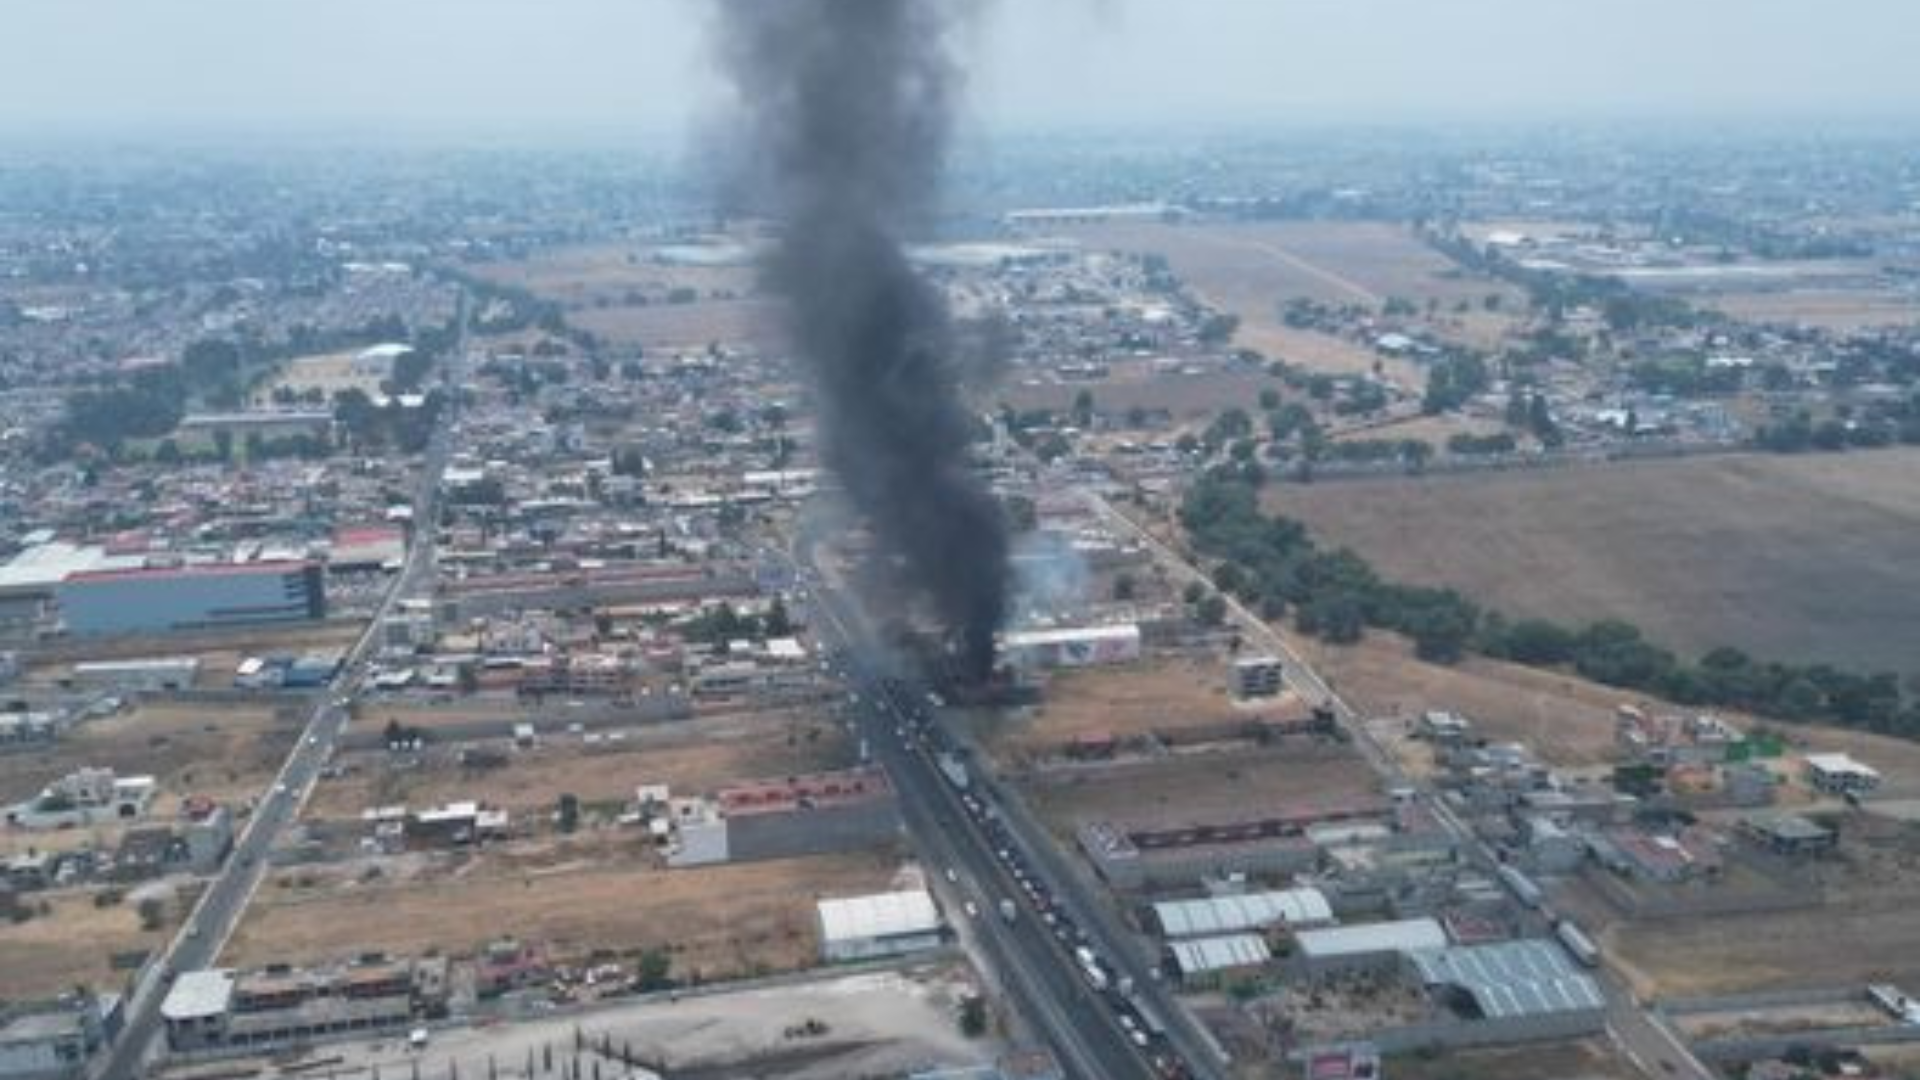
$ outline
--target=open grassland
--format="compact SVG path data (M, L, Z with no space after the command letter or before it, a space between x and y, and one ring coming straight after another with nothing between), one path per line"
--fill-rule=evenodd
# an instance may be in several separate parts
M648 865L634 852L614 851L592 838L579 840L579 850L551 852L530 859L492 848L451 869L357 877L346 867L276 871L265 883L222 959L240 965L319 962L378 950L411 957L437 951L464 956L505 935L542 946L556 959L584 957L599 949L623 954L663 948L672 955L675 978L710 979L808 967L817 962L816 899L876 892L888 887L900 865L894 855L871 852L675 870Z
M1824 661L1852 669L1920 672L1920 556L1920 450L1890 450L1840 456L1783 457L1739 455L1524 473L1481 474L1273 488L1267 508L1304 521L1325 544L1351 546L1392 579L1451 586L1508 614L1581 622L1610 616L1632 621L1658 641L1690 653L1730 644L1764 658L1795 662Z

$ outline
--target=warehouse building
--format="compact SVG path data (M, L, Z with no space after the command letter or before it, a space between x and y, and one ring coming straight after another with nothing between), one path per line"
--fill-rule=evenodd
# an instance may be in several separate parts
M324 618L326 611L324 578L319 565L311 561L280 560L249 563L189 564L171 567L79 572L66 578L58 588L58 598L66 630L77 635L145 633L299 622Z
M1467 1022L1488 1025L1489 1035L1497 1033L1501 1041L1570 1038L1594 1033L1605 1029L1605 1000L1593 977L1574 968L1563 950L1546 940L1532 939L1411 951L1407 961L1424 986Z
M1190 989L1211 988L1256 977L1273 958L1265 938L1253 933L1240 933L1172 941L1167 948L1183 985Z
M1331 904L1319 889L1299 888L1157 903L1153 905L1155 920L1164 936L1171 938L1202 937L1262 930L1277 927L1300 929L1331 925L1334 921Z
M200 661L193 657L168 657L160 658L83 662L73 665L72 676L73 685L85 688L137 692L181 691L190 688L197 677Z
M1294 936L1297 954L1309 974L1318 977L1348 971L1389 968L1404 955L1424 950L1440 949L1449 945L1445 930L1438 921L1429 916L1410 919L1304 931Z
M1001 637L1001 659L1011 667L1028 671L1131 663L1140 659L1142 636L1138 624L1129 624L1009 631Z
M945 937L942 922L930 893L923 889L909 890L819 901L817 906L823 959L829 962L847 962L899 955L940 947Z

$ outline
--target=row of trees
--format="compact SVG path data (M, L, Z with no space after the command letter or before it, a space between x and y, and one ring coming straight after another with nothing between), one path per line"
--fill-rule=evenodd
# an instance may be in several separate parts
M1297 521L1264 514L1259 507L1257 482L1238 470L1215 469L1188 489L1180 517L1197 550L1214 562L1214 583L1274 619L1291 614L1299 630L1338 644L1358 641L1371 626L1408 635L1421 659L1449 664L1472 652L1534 666L1569 669L1603 684L1654 694L1682 704L1727 706L1787 721L1827 721L1920 739L1920 702L1907 702L1893 674L1861 675L1821 664L1798 665L1758 661L1732 648L1719 648L1692 662L1651 641L1630 623L1607 619L1576 628L1538 619L1511 620L1486 610L1451 589L1411 586L1383 580L1367 562L1350 550L1323 551Z

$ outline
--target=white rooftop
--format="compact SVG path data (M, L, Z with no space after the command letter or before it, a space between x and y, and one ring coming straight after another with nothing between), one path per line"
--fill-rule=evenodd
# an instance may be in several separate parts
M168 1021L185 1021L221 1015L229 1010L235 982L234 972L228 969L208 969L184 972L178 976L161 1005L161 1016Z
M1283 924L1292 927L1311 926L1333 922L1333 914L1327 898L1316 888L1295 889L1157 903L1154 907L1155 916L1165 935L1175 938L1225 934Z
M1271 959L1271 952L1264 938L1256 934L1233 934L1171 942L1169 946L1176 964L1184 976L1264 964Z
M1395 952L1410 952L1443 948L1449 943L1445 931L1437 921L1429 916L1411 919L1305 931L1294 936L1301 953L1310 960Z
M1820 772L1830 774L1848 774L1876 778L1880 776L1876 770L1854 759L1848 753L1818 753L1806 755L1805 760L1808 766Z
M922 889L818 901L818 909L823 938L829 942L906 936L934 932L940 928L941 921L930 893Z
M1006 631L1002 643L1008 647L1028 647L1102 640L1139 640L1140 630L1137 624L1128 623L1112 625Z

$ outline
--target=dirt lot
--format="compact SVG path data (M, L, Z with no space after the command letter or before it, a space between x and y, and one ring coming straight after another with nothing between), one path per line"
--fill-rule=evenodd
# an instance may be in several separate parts
M1732 915L1616 925L1601 931L1601 944L1643 995L1680 996L1812 986L1825 987L1885 980L1908 986L1920 980L1920 914L1912 905L1910 891L1882 890L1836 905L1791 912Z
M95 907L91 891L69 890L37 895L24 902L48 904L49 912L20 923L0 922L0 1000L50 996L82 984L101 990L121 990L129 973L113 971L110 960L116 954L130 954L160 948L177 920L178 906L170 911L166 926L154 931L143 931L135 906L130 901L103 908Z
M1058 834L1069 837L1078 826L1090 821L1112 821L1136 826L1188 821L1231 821L1259 813L1264 809L1284 809L1319 803L1331 804L1370 798L1379 791L1375 775L1349 746L1303 740L1274 747L1237 749L1231 752L1192 752L1156 760L1027 775L1022 782L1030 803Z
M1579 1080L1638 1080L1642 1075L1607 1042L1597 1039L1574 1042L1393 1056L1385 1066L1385 1072L1396 1080Z
M171 816L184 796L197 794L235 802L258 793L270 780L291 748L299 718L277 719L269 706L151 704L82 725L45 752L0 755L0 803L15 802L36 795L47 783L83 766L107 766L123 774L151 774L157 777L160 791L150 817L163 820ZM0 850L11 850L34 834L0 830Z
M755 270L749 266L679 265L659 261L654 250L637 245L601 244L561 248L518 262L485 265L478 274L496 282L522 287L565 306L570 323L617 342L669 349L704 347L710 343L765 342L775 328L776 306L755 297ZM693 292L690 302L672 302L669 295L682 288Z
M527 858L492 848L455 867L444 863L419 873L392 872L367 881L352 865L275 871L264 885L222 959L234 965L313 962L377 950L415 956L434 950L461 956L504 934L543 944L554 958L579 956L600 948L630 953L660 946L673 953L675 977L708 979L806 967L817 961L814 900L885 889L900 867L893 854L862 853L682 870L652 869L607 847L603 837L588 837L565 849Z
M1163 733L1304 712L1297 699L1267 701L1255 706L1235 701L1228 693L1226 660L1166 657L1126 666L1054 673L1048 680L1043 704L1021 719L1005 718L983 733L992 752L1011 757L1052 754L1082 735L1110 735L1118 739L1158 732Z
M1721 293L1703 301L1704 305L1746 322L1818 327L1838 331L1846 331L1912 324L1919 318L1913 297L1896 293L1867 290L1822 291L1812 290L1795 290L1746 293Z
M1357 346L1339 367L1320 366L1329 356L1312 356L1278 318L1280 305L1293 298L1380 308L1390 296L1439 305L1432 323L1438 331L1484 344L1504 331L1504 318L1476 313L1460 319L1451 310L1460 301L1477 307L1487 294L1501 294L1503 309L1517 310L1520 296L1498 282L1466 274L1399 225L1362 222L1291 222L1189 226L1155 225L1102 226L1072 232L1090 247L1165 254L1176 273L1210 303L1241 316L1241 343L1327 371L1350 373L1367 370L1375 357ZM1366 358L1356 369L1351 361Z
M1108 377L1099 380L1050 382L1010 380L995 390L995 399L1019 409L1050 409L1060 413L1070 410L1077 395L1084 390L1092 395L1097 411L1120 418L1131 408L1167 409L1178 420L1208 418L1231 406L1254 410L1262 390L1271 389L1286 392L1282 380L1262 372L1237 371L1188 374L1158 370L1147 364L1114 364Z
M1327 543L1354 547L1390 576L1410 581L1448 584L1509 613L1581 621L1614 616L1634 622L1656 640L1691 653L1730 643L1761 657L1920 673L1920 611L1907 601L1920 587L1920 560L1912 557L1920 525L1920 450L1811 457L1739 455L1538 472L1399 479L1278 488L1269 495L1269 508L1304 521Z
M509 764L497 769L467 769L453 761L454 748L436 746L420 768L404 772L388 768L384 751L345 754L335 761L345 772L321 782L308 806L309 817L352 820L370 806L407 805L417 809L456 800L477 799L517 812L550 810L561 793L573 793L585 804L631 800L637 784L668 783L676 793L703 793L730 782L849 767L855 762L855 749L842 729L816 716L768 713L629 730L620 742L585 743L579 735L549 734L528 750L511 750L507 739L490 740L489 746L509 753Z

